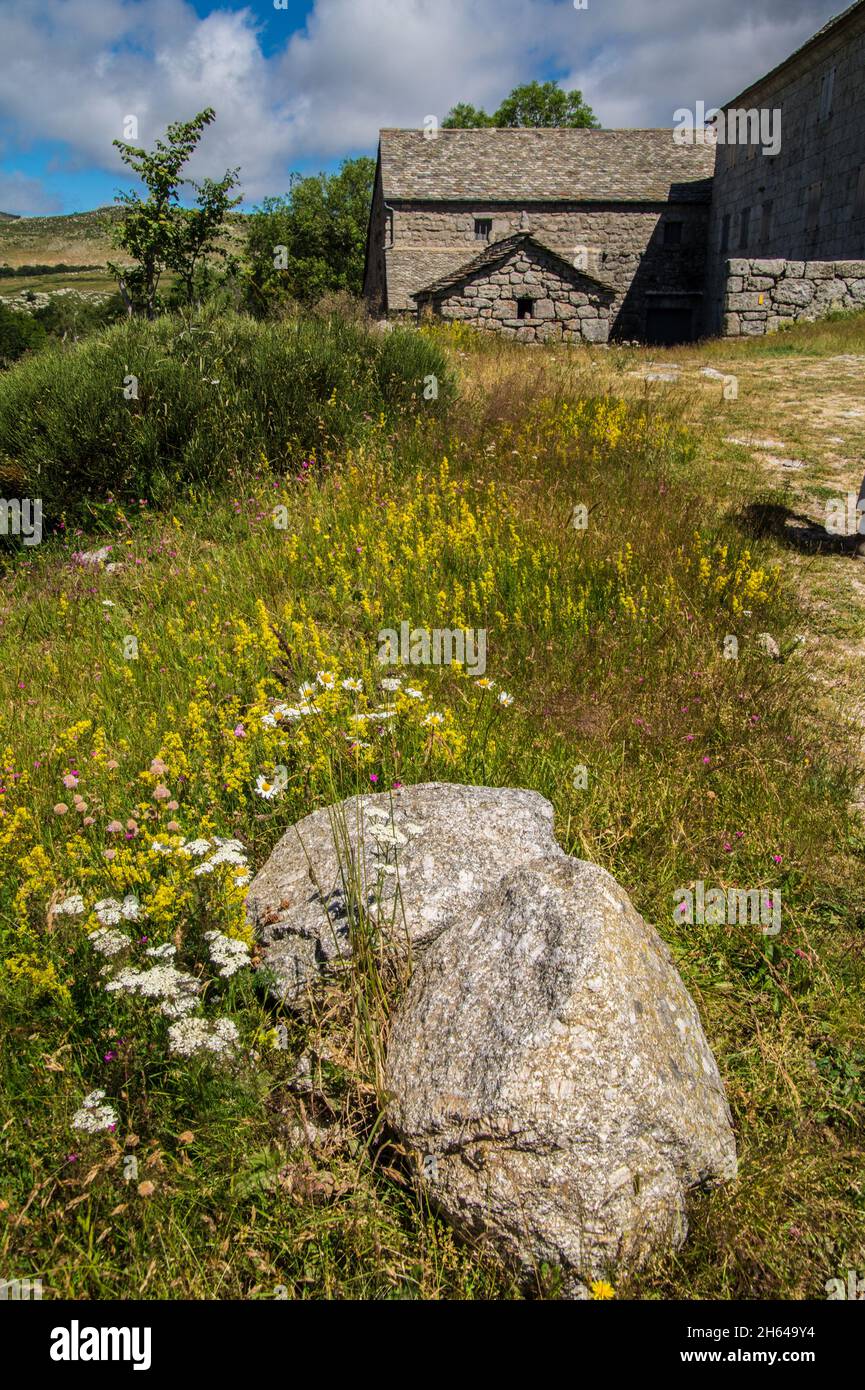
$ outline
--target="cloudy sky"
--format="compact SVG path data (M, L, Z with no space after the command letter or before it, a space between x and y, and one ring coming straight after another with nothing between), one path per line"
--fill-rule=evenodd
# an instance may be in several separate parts
M379 126L421 126L426 115L442 116L460 99L493 109L515 84L537 78L580 88L605 126L672 126L675 108L718 104L767 71L845 6L845 0L591 0L581 9L571 0L251 0L247 3L172 0L0 0L0 210L25 214L83 210L107 203L127 180L111 140L123 137L124 117L137 116L140 143L149 146L171 120L186 119L206 105L214 106L218 119L206 134L192 173L220 176L226 167L240 165L245 203L286 190L289 173L335 168L344 156L374 152Z

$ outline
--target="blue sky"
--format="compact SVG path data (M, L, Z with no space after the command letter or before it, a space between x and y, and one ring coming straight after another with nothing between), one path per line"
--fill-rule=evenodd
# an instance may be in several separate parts
M193 175L216 175L239 164L245 205L287 190L290 173L334 169L345 156L374 152L378 128L384 125L421 126L428 114L442 118L456 101L467 100L491 109L518 82L551 77L581 89L605 126L672 126L675 108L725 101L779 61L843 7L843 0L728 0L701 6L694 0L591 0L579 10L572 0L249 0L246 4L201 0L0 0L0 210L28 214L79 211L107 203L128 180L111 140L123 137L123 119L136 116L140 143L149 146L171 120L188 118L207 104L218 113L191 168Z

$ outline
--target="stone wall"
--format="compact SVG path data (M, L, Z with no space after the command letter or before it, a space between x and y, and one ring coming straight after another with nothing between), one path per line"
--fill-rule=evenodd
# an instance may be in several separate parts
M575 272L566 278L553 258L523 247L497 267L480 272L451 288L431 297L426 306L421 302L422 314L425 307L446 320L467 322L478 329L495 332L521 342L583 341L601 343L608 340L610 330L612 293L588 277ZM519 319L517 315L517 299L531 299L534 303L532 317Z
M780 146L777 155L764 154L762 146L752 143L717 144L710 231L707 332L721 332L725 290L725 263L729 257L776 259L798 262L835 262L865 258L865 5L730 103L735 110L780 111ZM829 81L832 85L831 103L826 103Z
M492 223L490 241L498 241L519 231L526 212L531 233L571 263L578 247L589 251L585 270L613 288L612 331L620 338L641 338L644 332L647 294L653 291L694 292L704 288L708 209L707 202L639 204L515 203L508 206L481 202L393 204L393 245L385 251L388 312L394 316L414 311L414 293L443 276L454 273L485 246L473 236L475 218L489 218ZM681 222L681 245L665 244L665 222ZM371 228L371 241L387 242L387 231L382 214Z
M865 261L820 261L812 262L777 259L735 259L727 261L722 330L724 336L755 336L774 331L784 324L799 320L813 321L837 309L865 309Z

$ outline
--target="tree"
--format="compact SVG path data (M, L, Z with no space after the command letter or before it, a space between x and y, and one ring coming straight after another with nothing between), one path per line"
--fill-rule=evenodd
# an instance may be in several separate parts
M362 287L365 247L376 162L367 157L345 160L336 175L292 176L288 195L266 199L248 218L244 262L247 304L254 313L264 313L276 301L290 297L308 305L331 291L345 290L358 295Z
M205 127L215 119L215 112L209 106L189 121L169 124L165 141L158 139L153 153L115 139L122 158L144 184L148 195L143 198L136 192L115 195L123 210L113 238L116 246L134 258L134 266L108 265L117 280L128 312L155 316L159 283L166 269L178 274L188 303L192 301L196 272L205 256L224 253L217 243L229 210L241 200L228 197L237 180L239 170L228 170L221 181L206 179L199 185L182 177L181 171L197 147ZM189 182L196 193L196 208L180 207L180 185Z
M467 103L457 103L442 123L444 128L471 128L492 127L503 128L524 127L547 128L552 127L597 128L600 124L579 90L563 91L554 80L541 83L535 81L517 87L503 100L495 113L491 116Z
M457 103L442 122L442 128L461 128L466 129L491 127L496 124L494 119L481 109L467 103Z

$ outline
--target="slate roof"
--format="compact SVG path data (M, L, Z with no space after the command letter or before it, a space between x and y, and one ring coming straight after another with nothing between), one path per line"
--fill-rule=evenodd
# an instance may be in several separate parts
M803 44L768 73L752 83L737 96L724 103L721 109L725 110L731 107L738 107L746 97L780 74L790 65L832 33L857 17L865 19L865 0L855 0L848 8L832 18Z
M576 270L569 260L527 232L520 232L490 244L484 250L454 270L414 293L413 298L432 296L450 288L471 275L488 267L492 268L502 263L521 247L528 245L559 263L569 277L587 279L611 295L615 293L614 289L586 272Z
M715 146L675 144L671 129L617 130L557 128L530 128L463 130L440 129L434 139L415 129L384 129L379 132L384 201L472 201L520 203L557 201L622 202L709 202L715 155Z

